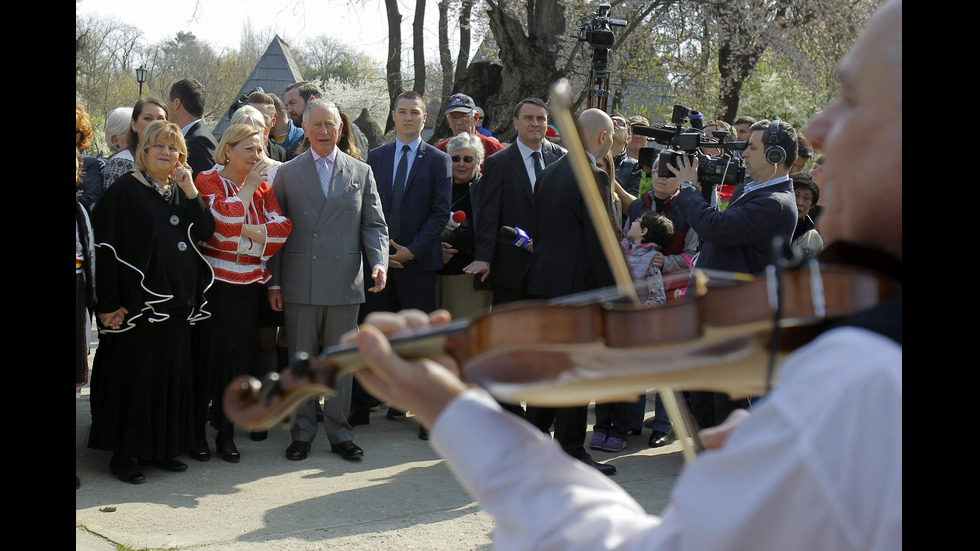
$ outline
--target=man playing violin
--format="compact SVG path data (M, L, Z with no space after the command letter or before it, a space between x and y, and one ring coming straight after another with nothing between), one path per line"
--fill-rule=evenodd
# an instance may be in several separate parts
M835 325L784 360L777 387L749 413L739 410L721 426L701 432L706 451L689 464L678 479L663 517L650 516L619 486L570 457L532 426L503 412L485 391L464 385L449 357L409 362L394 354L383 334L447 322L446 312L379 314L345 341L357 343L368 366L355 374L368 390L383 400L415 412L422 424L431 427L431 443L466 489L496 520L495 542L499 549L740 549L889 550L902 548L902 381L901 293ZM841 96L810 122L805 133L815 148L826 154L826 215L820 227L829 243L860 245L890 256L900 274L902 250L902 96L902 0L890 0L878 11L840 66Z

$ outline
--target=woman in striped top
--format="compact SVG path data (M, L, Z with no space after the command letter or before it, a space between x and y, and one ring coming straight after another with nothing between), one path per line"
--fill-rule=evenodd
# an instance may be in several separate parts
M196 402L196 433L192 456L200 461L211 458L205 432L208 403L212 403L211 424L217 430L216 451L228 462L239 462L240 455L233 441L233 425L224 415L222 400L224 390L234 377L241 374L258 375L258 315L264 295L262 286L272 277L265 263L284 243L291 230L292 223L283 215L268 183L268 172L273 165L264 154L263 134L252 125L231 125L223 134L216 152L217 166L198 175L195 183L202 197L211 210L215 220L215 232L200 248L214 270L215 282L208 296L213 317L199 325L199 393Z

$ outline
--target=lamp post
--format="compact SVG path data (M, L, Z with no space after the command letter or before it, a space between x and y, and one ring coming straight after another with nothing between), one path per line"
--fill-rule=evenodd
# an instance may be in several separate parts
M142 96L143 84L147 78L147 71L141 63L141 66L136 69L136 77L139 84L139 95Z

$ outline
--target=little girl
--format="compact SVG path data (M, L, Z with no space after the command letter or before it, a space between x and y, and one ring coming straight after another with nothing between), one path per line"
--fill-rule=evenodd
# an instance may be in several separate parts
M670 219L651 210L644 210L631 225L623 244L627 252L627 261L639 296L648 307L666 303L666 295L661 270L651 264L661 244L667 243L673 238L674 226ZM595 408L596 421L593 428L593 436L590 442L590 449L619 452L628 446L627 435L633 419L634 402L618 402L616 403L596 403Z
M666 295L661 270L651 264L660 246L672 240L674 230L673 223L666 217L651 210L645 210L633 221L623 242L627 252L627 262L641 299L648 306L666 303Z

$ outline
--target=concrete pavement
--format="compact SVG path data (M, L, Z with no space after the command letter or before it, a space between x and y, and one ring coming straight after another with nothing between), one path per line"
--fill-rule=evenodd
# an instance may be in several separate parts
M140 485L125 484L108 473L109 452L91 450L86 445L91 419L87 386L76 400L76 473L83 485L76 492L76 551L115 551L121 546L132 549L259 551L342 549L359 550L483 550L492 548L493 521L464 491L426 441L417 439L418 423L411 417L402 421L386 420L384 411L371 413L371 424L355 428L355 441L366 451L363 461L349 462L330 452L326 437L319 435L307 460L296 462L285 459L284 451L291 440L287 429L272 429L267 440L253 443L246 431L238 430L235 441L243 459L237 464L226 463L213 453L210 462L199 462L183 457L189 468L185 473L170 473L149 465L143 469L147 481ZM658 449L647 448L648 428L643 435L630 437L630 447L619 453L591 451L595 460L615 464L619 472L613 478L651 513L661 513L683 462L678 442ZM214 431L209 427L210 446L214 453ZM652 416L652 394L647 414Z

